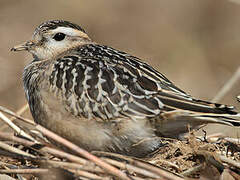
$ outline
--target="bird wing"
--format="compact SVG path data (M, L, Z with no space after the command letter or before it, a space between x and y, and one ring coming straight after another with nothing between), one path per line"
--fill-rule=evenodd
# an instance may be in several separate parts
M177 87L162 74L157 71L149 65L143 62L139 59L126 53L114 49L109 47L93 44L89 44L77 48L71 51L66 55L61 57L56 60L50 79L50 84L56 84L56 87L64 93L65 101L69 110L75 115L89 118L96 118L102 120L107 120L114 119L118 117L127 116L133 118L147 118L155 117L162 113L181 110L189 111L196 116L196 113L200 113L203 116L212 115L219 116L225 116L225 114L233 115L237 114L231 107L207 102L194 99L189 95Z
M79 51L76 51L57 59L54 64L53 70L50 77L50 83L52 91L56 94L61 93L67 107L67 109L75 115L91 119L91 118L95 118L103 120L113 119L124 116L140 118L151 117L158 115L164 106L161 101L157 97L158 88L154 81L146 79L145 76L140 75L141 71L138 71L136 68L128 70L123 64L111 62L111 60L104 56L98 57L83 56Z

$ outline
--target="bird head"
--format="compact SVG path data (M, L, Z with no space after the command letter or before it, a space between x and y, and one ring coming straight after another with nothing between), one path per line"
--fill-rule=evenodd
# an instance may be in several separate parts
M51 20L53 21L48 21L43 23L37 27L33 35L31 40L24 43L16 46L11 49L11 51L28 51L36 58L34 59L40 60L52 58L72 48L92 42L88 36L83 29L79 26L70 22L61 20Z

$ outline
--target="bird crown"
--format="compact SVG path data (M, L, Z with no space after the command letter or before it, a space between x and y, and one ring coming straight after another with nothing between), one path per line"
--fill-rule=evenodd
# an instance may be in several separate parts
M40 32L40 31L42 32L55 29L59 27L67 27L82 31L82 32L86 33L84 29L80 26L71 22L62 20L49 20L51 21L47 21L41 24L35 29L35 33L33 34Z

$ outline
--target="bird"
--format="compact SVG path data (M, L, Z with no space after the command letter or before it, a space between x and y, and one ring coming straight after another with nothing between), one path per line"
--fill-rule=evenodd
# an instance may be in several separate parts
M23 84L25 93L34 121L81 147L89 151L102 151L113 152L136 157L145 157L163 146L162 137L179 138L191 128L197 128L204 124L215 123L236 126L240 126L240 114L231 106L204 101L195 98L179 88L164 75L139 58L127 53L93 41L82 27L69 21L59 20L50 20L38 25L33 34L32 39L11 49L13 51L29 51L34 58L23 70Z

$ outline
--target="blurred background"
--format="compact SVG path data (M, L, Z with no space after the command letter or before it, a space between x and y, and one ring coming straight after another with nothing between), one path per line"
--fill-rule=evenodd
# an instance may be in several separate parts
M234 73L240 65L240 3L236 0L201 0L197 1L189 0L157 0L123 0L119 1L103 0L92 1L84 0L73 0L69 1L61 0L56 1L52 0L43 0L39 1L25 0L0 0L0 35L1 39L0 48L0 105L16 111L26 103L21 79L24 66L31 61L32 57L26 53L10 53L10 48L17 44L30 39L35 28L41 23L47 20L56 19L62 19L71 21L80 25L86 30L91 38L95 41L102 44L111 46L134 55L143 59L165 75L179 87L193 96L205 100L211 100ZM236 106L239 110L240 104L236 100L236 96L240 94L240 80L225 97L220 102L226 104L230 104ZM213 125L207 128L212 132L223 132L235 136L240 136L240 130ZM30 118L29 112L23 114Z

